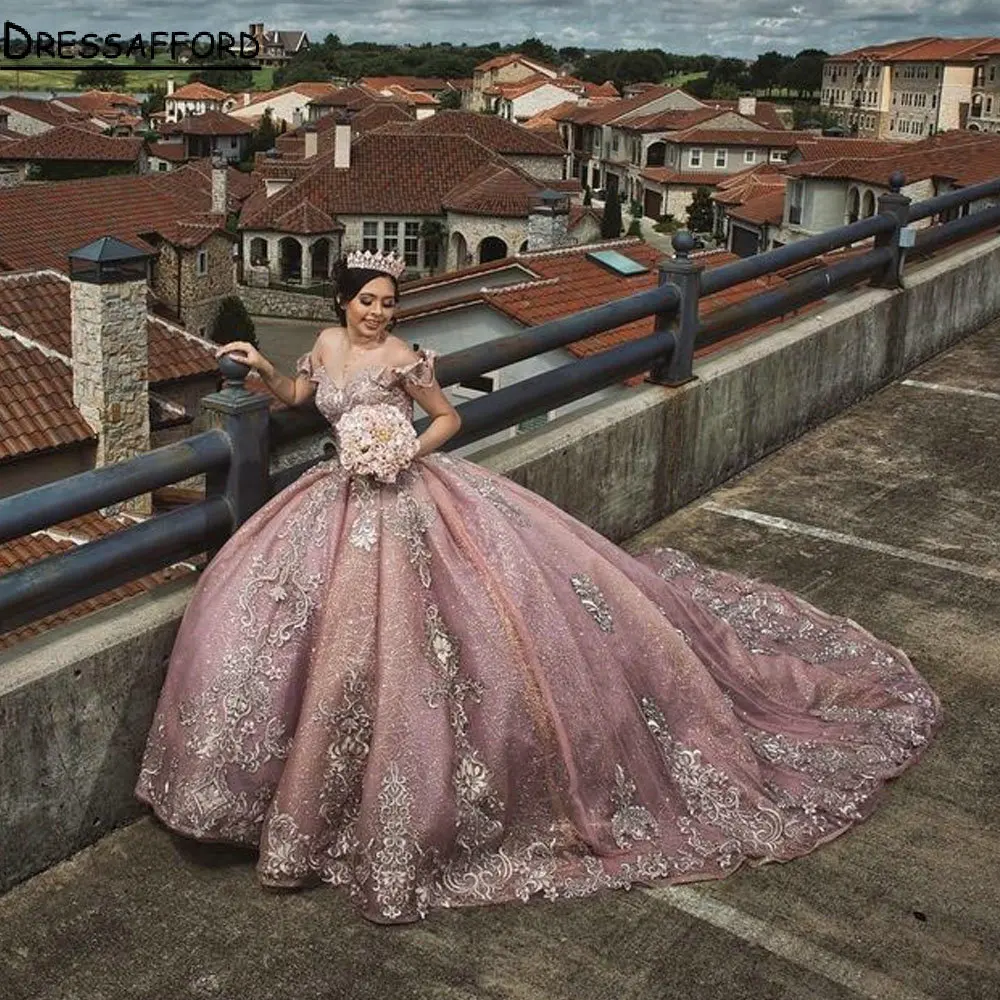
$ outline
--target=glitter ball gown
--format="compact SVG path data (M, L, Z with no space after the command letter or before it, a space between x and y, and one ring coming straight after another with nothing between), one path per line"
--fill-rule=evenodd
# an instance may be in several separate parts
M433 908L542 897L576 897L602 889L723 877L740 866L801 856L867 817L884 783L912 763L928 742L941 712L935 695L899 650L775 587L705 568L675 550L660 549L635 558L542 498L470 462L438 453L416 460L394 486L346 476L335 458L317 464L248 519L204 570L180 626L136 790L169 827L197 839L239 843L259 850L258 877L269 886L300 886L322 881L344 888L365 916L380 923L412 920ZM430 385L435 357L428 351L409 367L361 369L342 389L304 355L297 366L317 383L317 406L332 424L352 405L388 401L413 418L407 384Z

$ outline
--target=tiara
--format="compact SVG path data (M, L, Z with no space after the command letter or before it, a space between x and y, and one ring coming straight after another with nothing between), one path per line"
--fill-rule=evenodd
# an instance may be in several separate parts
M392 252L353 251L347 255L346 261L348 269L364 269L373 270L389 274L398 280L406 268L405 261Z

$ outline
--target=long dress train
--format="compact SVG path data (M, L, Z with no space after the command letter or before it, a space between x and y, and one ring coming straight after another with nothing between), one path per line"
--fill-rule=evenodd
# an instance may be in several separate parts
M394 486L348 477L335 458L317 464L244 523L202 573L180 626L136 790L171 828L198 839L239 843L259 849L258 874L265 884L291 886L323 881L345 887L366 917L383 923L412 920L434 907L581 895L605 888L723 877L740 866L801 856L868 816L884 783L917 759L939 721L939 701L903 654L848 620L829 616L778 588L700 566L681 552L663 549L633 557L537 495L470 462L438 453L416 460ZM426 351L410 367L362 369L341 389L305 354L297 366L317 383L317 405L331 423L359 403L389 402L413 417L407 384L431 384L434 356Z

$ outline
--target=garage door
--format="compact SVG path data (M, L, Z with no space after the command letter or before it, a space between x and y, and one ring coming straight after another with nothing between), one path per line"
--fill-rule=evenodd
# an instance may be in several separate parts
M659 219L662 212L662 197L659 192L649 189L645 189L643 200L643 211L645 216L650 218Z

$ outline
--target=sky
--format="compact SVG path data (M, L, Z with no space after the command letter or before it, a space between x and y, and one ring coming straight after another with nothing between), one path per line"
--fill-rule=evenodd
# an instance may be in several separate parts
M304 29L315 42L334 32L345 42L367 40L390 44L450 41L456 44L515 43L533 35L554 47L615 48L659 47L667 51L692 54L704 52L747 58L771 49L792 53L809 46L836 52L876 43L930 35L961 37L1000 34L997 0L725 0L627 0L415 0L308 0L298 3L241 3L225 0L208 5L202 0L43 0L42 5L27 0L8 0L3 17L33 31L75 31L78 37L89 31L127 35L156 31L239 31L255 20L280 29Z

